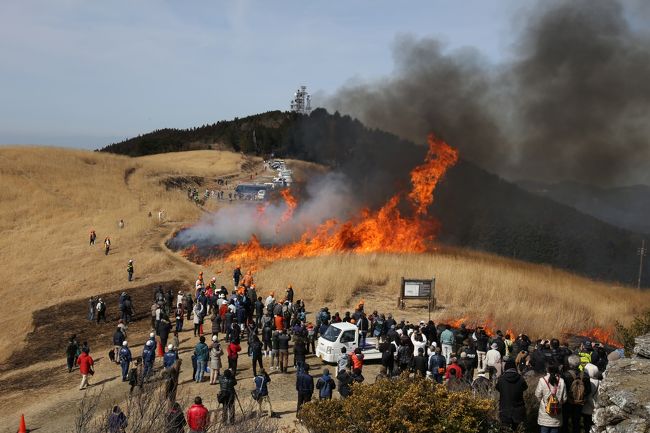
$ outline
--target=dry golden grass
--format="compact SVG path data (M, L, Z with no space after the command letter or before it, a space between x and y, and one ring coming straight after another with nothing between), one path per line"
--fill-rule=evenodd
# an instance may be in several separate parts
M247 158L233 152L199 151L133 158L82 151L48 148L0 147L0 248L3 260L0 266L0 297L0 325L4 331L0 343L0 361L4 360L31 329L32 311L73 298L85 298L97 293L128 288L125 267L129 258L135 259L136 285L178 278L192 280L199 268L162 247L162 242L178 227L192 223L200 217L201 210L186 200L184 191L166 190L159 182L167 176L197 175L218 177L239 172ZM297 288L297 295L308 300L313 310L325 302L344 311L363 296L371 309L394 312L400 277L437 277L438 304L443 308L435 313L435 318L452 317L492 318L497 325L537 334L551 335L565 329L585 329L593 326L610 327L616 319L625 321L649 302L650 296L628 289L595 282L560 271L466 251L449 251L430 255L346 255L276 262L259 272L257 279L264 293L272 289L281 290L290 282ZM308 163L291 162L298 179L319 168ZM425 318L427 311L411 307L402 313L411 320ZM112 238L113 248L109 256L103 256L101 242L106 235ZM88 246L88 233L92 228L98 233L98 246ZM158 209L165 209L168 221L161 225L157 220ZM118 219L124 219L126 228L118 229ZM230 275L229 266L219 281ZM134 170L125 183L125 172ZM250 173L243 173L241 179L247 179Z
M128 287L125 268L128 259L134 258L137 282L130 284L140 284L193 275L196 267L178 259L159 244L178 226L195 221L201 213L200 209L188 201L183 191L166 191L159 181L167 175L219 175L238 172L243 157L235 153L213 151L163 155L144 158L132 158L90 152L50 148L0 147L0 249L3 259L0 265L1 295L4 301L0 305L0 326L4 331L0 343L0 361L10 354L9 348L15 347L31 329L31 313L37 309L72 298L87 297L96 293ZM102 243L105 236L111 237L113 247L110 256L103 255ZM88 246L88 237L90 229L95 229L98 237L96 247ZM164 208L169 223L158 224L157 211ZM131 168L135 170L125 183L125 172ZM125 229L118 229L119 219L125 220ZM18 341L8 336L18 336Z
M287 284L292 284L298 297L306 298L313 310L324 305L335 305L341 313L353 307L360 299L365 298L367 309L393 313L410 321L427 319L427 309L417 308L418 302L407 303L407 309L403 311L396 310L397 297L402 277L413 278L436 278L436 294L438 307L433 315L434 320L464 318L470 324L481 324L487 319L504 330L510 328L533 336L546 337L557 336L566 331L582 331L595 327L611 329L617 320L625 322L644 309L650 301L650 293L591 280L549 267L525 263L471 251L447 249L443 252L422 255L374 254L361 256L343 255L276 262L258 273L256 279L264 294L274 288L282 293Z

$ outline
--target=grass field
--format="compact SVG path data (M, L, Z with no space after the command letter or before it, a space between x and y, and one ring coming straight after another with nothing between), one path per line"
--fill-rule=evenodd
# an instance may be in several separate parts
M166 250L161 244L174 230L197 220L203 211L185 199L184 191L165 189L161 182L165 177L192 175L217 177L239 172L247 160L239 154L219 151L200 151L131 158L91 152L45 148L0 148L0 251L4 252L0 270L1 285L0 324L5 331L0 342L0 362L19 344L31 328L32 311L67 300L88 297L96 293L128 288L125 269L128 259L134 258L138 285L164 280L186 279L189 285L198 268ZM400 277L437 277L438 308L435 318L489 318L502 328L510 327L537 335L552 335L560 331L612 326L615 320L625 321L650 301L650 295L630 289L596 282L546 267L527 264L469 251L443 249L440 253L421 255L396 255L340 256L280 261L258 271L257 280L263 292L280 291L290 283L296 287L297 295L310 301L312 309L329 302L343 311L363 296L369 308L384 311L394 310ZM105 236L111 236L113 248L109 256L103 256L101 244ZM404 312L405 317L424 318L425 310L410 308ZM92 228L98 233L98 246L88 246L88 233ZM160 225L156 214L164 208L167 221ZM307 164L296 164L303 174L314 168ZM118 229L119 219L124 219L126 228ZM230 269L224 267L224 275L230 275ZM243 173L240 178L247 179L250 173Z
M159 182L167 176L184 174L217 176L238 171L244 157L230 152L202 151L143 158L131 158L91 152L46 148L0 148L0 232L0 250L4 259L0 265L1 293L4 302L0 304L0 325L5 332L0 340L0 362L10 354L10 349L20 344L31 327L31 313L37 309L73 298L86 297L99 292L126 288L126 263L131 258L135 260L136 285L193 274L193 265L177 261L160 246L160 242L177 225L196 220L202 211L187 200L183 192L174 190L167 191ZM102 243L105 236L110 236L113 248L108 257L103 254ZM98 237L96 246L89 247L88 238L90 229L95 229ZM157 219L159 209L165 210L167 222L162 226ZM123 229L118 228L119 219L126 221Z
M64 431L71 425L80 397L77 374L69 375L64 366L65 339L73 329L85 328L97 360L110 348L113 323L93 326L83 319L88 296L107 293L109 316L115 318L117 291L133 288L137 312L147 317L147 298L153 284L180 279L189 289L200 267L167 250L163 243L176 229L196 222L204 211L188 201L183 190L165 188L164 179L197 176L213 178L235 174L241 180L248 180L261 166L259 160L228 152L200 151L132 158L90 152L45 148L0 148L0 250L3 259L0 265L0 327L0 364L14 354L0 378L6 390L0 398L0 419L7 421L0 431L16 431L14 422L24 413L30 427ZM396 299L401 277L436 278L438 307L433 314L435 321L463 318L470 326L487 321L493 326L525 332L533 336L559 336L562 331L579 331L595 327L610 328L616 320L627 322L650 301L650 294L593 281L550 268L513 261L481 253L440 247L439 252L421 255L376 254L357 256L347 254L276 262L258 269L255 275L261 296L273 290L279 297L288 283L294 286L297 298L306 299L309 312L327 304L333 312L351 310L360 299L365 299L367 309L394 313L396 317L414 321L428 318L423 305L409 301L405 310L396 309ZM282 425L291 425L295 408L295 380L292 375L274 375L271 393L275 410L283 413ZM117 378L120 370L103 357L94 380L106 383L104 410L124 399L125 387ZM217 405L206 384L193 384L190 368L185 368L181 377L183 395L203 395L212 411ZM129 339L137 352L148 334L148 319L131 325ZM232 264L221 263L204 270L209 278L219 269L218 283L229 285ZM182 333L181 350L187 364L196 339L188 329ZM245 355L242 359L241 393L248 394L251 379L250 362ZM291 162L296 180L320 168L305 163ZM135 282L127 283L126 264L132 257L135 261ZM101 243L108 234L114 245L108 257L103 254ZM87 244L90 229L97 231L98 244L92 247ZM159 223L156 212L164 208L166 220ZM369 365L368 377L374 377L379 366ZM57 314L76 314L81 317L53 317ZM123 229L118 228L119 219L126 221ZM317 368L318 360L311 358L312 367ZM39 389L38 393L24 392L28 389ZM39 322L32 337L27 336Z
M427 309L417 308L418 302L407 303L407 310L399 312L396 306L402 276L409 278L436 278L437 307L433 315L434 320L457 319L465 318L468 325L489 323L493 326L527 333L531 336L544 337L560 336L562 332L581 332L595 328L611 329L616 321L625 321L643 310L650 300L650 293L591 280L549 267L530 264L472 251L441 248L440 252L421 255L373 254L364 256L346 255L277 262L257 273L257 280L262 287L283 287L292 283L298 296L305 298L315 307L322 305L335 305L342 313L364 298L368 309L394 313L411 321L427 319Z

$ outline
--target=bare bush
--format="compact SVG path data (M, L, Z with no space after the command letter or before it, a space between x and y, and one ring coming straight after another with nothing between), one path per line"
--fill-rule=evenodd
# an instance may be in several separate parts
M169 427L167 416L172 404L166 397L164 386L159 382L146 383L141 389L128 396L121 404L114 403L121 407L127 418L129 433L159 433L166 432ZM236 404L237 412L234 425L226 425L221 422L221 407L216 410L210 411L210 425L205 433L254 433L276 433L284 430L279 427L275 419L263 416L258 416L257 405L249 401L245 401L243 405ZM87 392L80 402L74 424L69 433L108 433L108 419L112 411L112 407L101 410L99 404L107 399L102 388L95 392ZM185 396L181 396L177 401L186 412L190 405L190 399Z

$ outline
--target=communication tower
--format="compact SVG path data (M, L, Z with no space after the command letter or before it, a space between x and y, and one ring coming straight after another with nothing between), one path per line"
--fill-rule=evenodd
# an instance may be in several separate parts
M306 86L300 86L297 90L294 95L294 99L290 103L291 111L303 114L309 114L311 111L311 97L307 90Z

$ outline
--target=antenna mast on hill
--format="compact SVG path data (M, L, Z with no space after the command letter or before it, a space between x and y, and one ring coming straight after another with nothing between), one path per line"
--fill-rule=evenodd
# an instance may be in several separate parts
M646 254L647 250L645 246L645 240L642 240L642 242L641 247L637 249L637 255L639 255L640 259L637 287L639 290L641 287L641 282L643 266L643 259Z
M309 114L311 111L311 98L310 94L306 91L306 86L300 86L297 90L294 95L294 99L290 102L291 111L296 112L302 114Z

